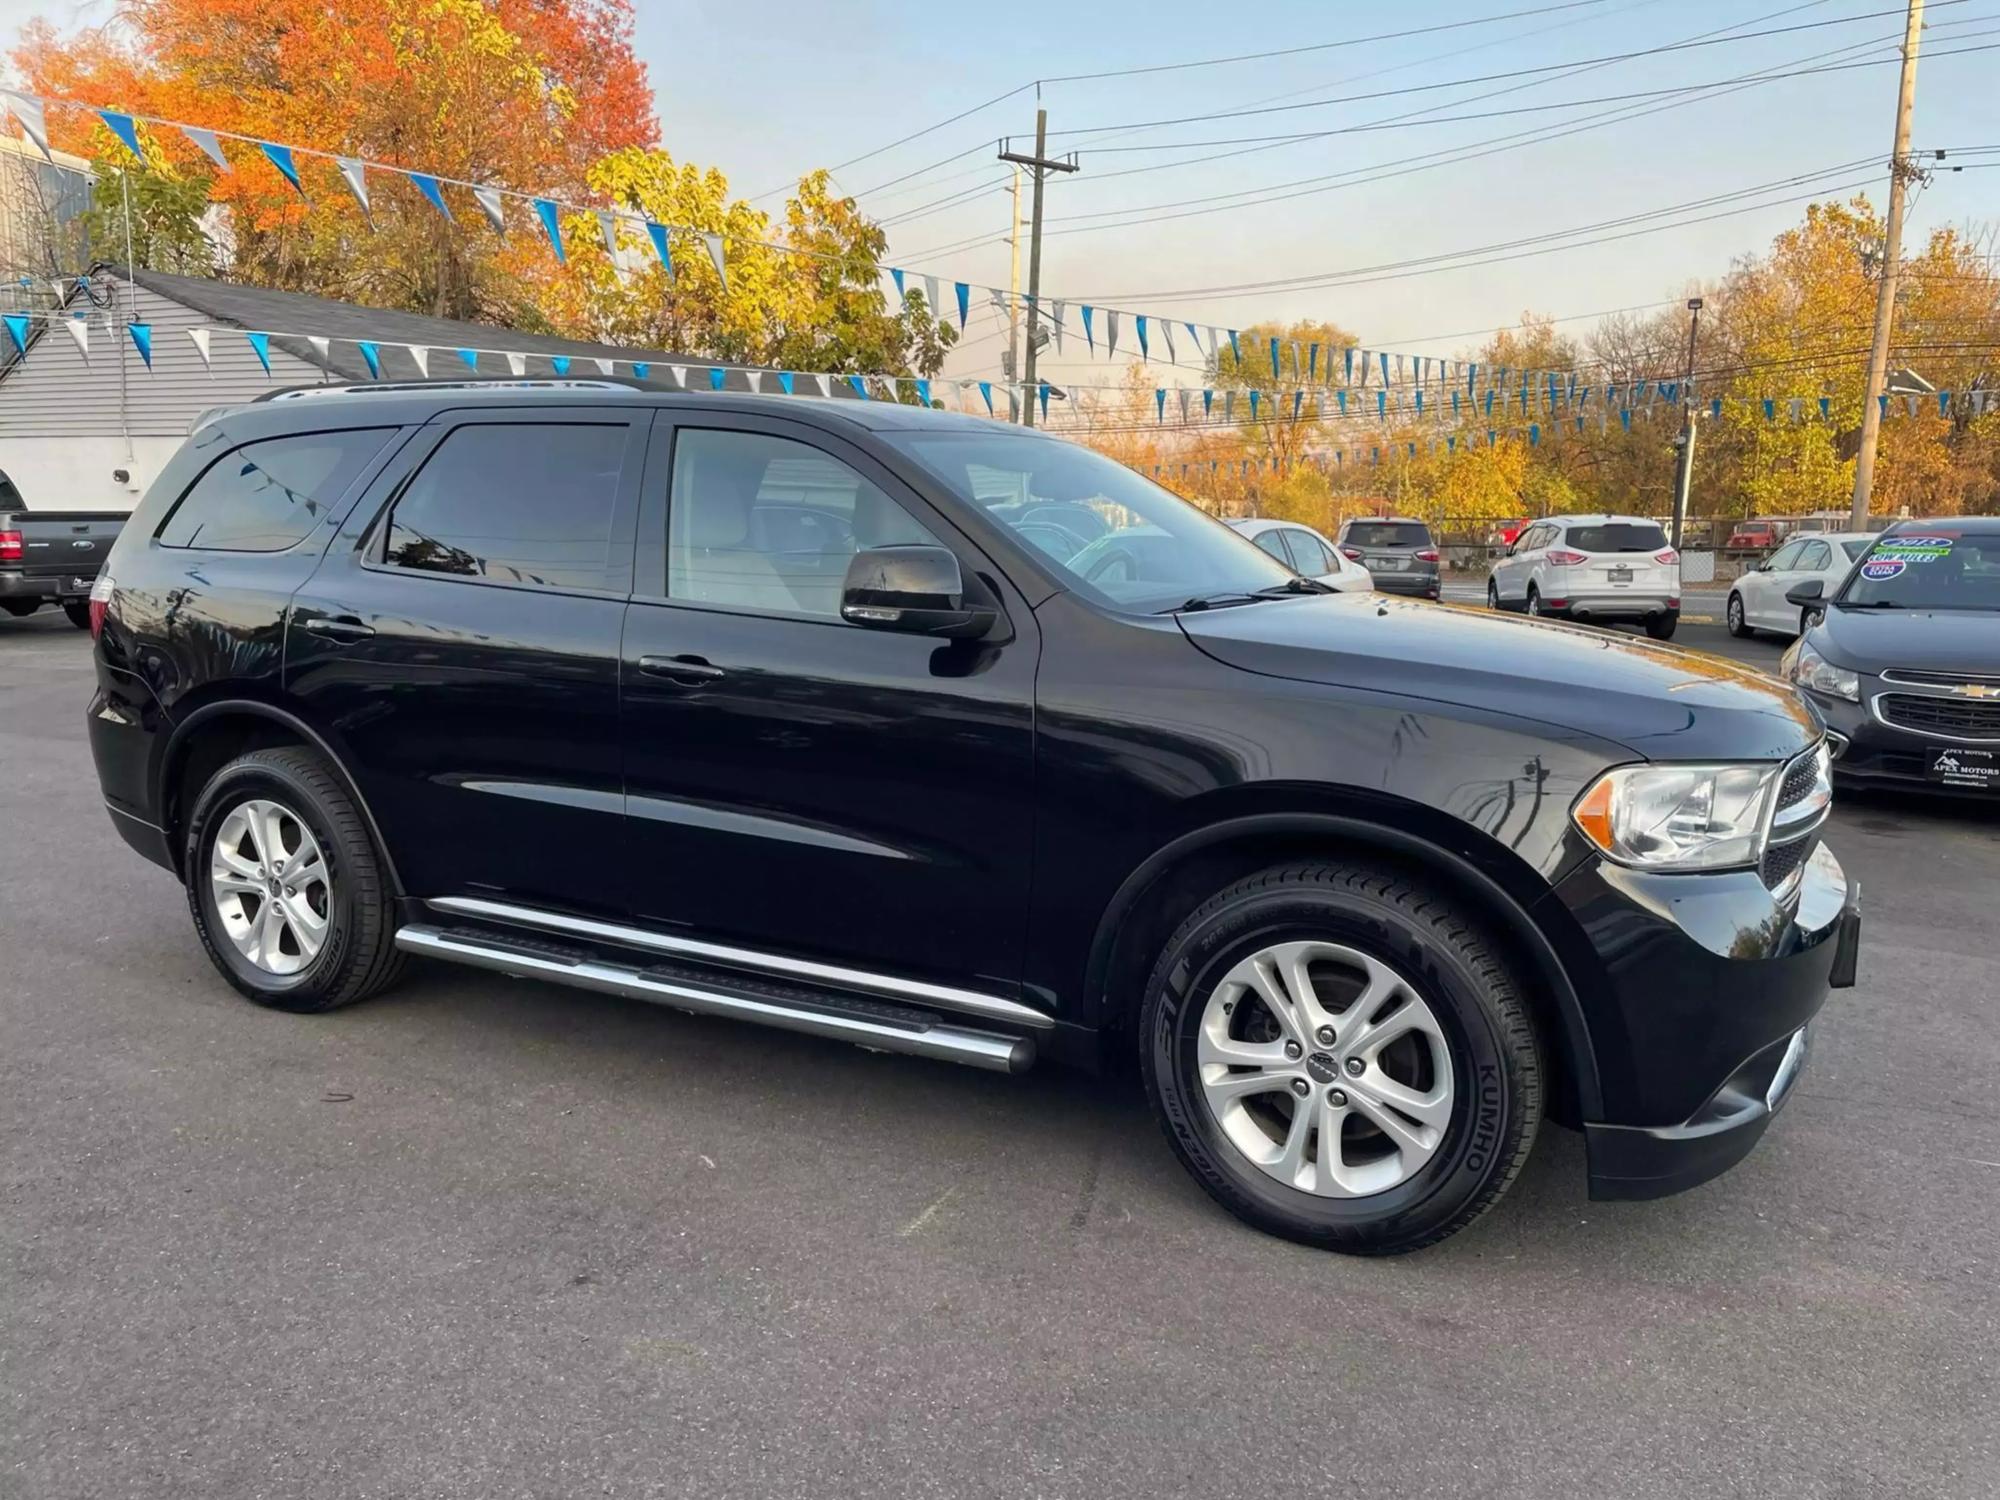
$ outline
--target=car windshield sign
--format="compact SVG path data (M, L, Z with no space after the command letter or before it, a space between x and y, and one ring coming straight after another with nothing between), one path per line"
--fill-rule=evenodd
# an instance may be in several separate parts
M2000 531L1968 534L1959 529L1940 527L1879 538L1852 572L1835 603L1844 609L1892 609L2000 611Z
M1291 569L1203 511L1116 462L1071 443L1002 431L986 434L899 433L885 436L966 502L1010 530L1026 546L1057 567L1078 591L1117 608L1143 612L1255 602L1282 595L1298 579Z

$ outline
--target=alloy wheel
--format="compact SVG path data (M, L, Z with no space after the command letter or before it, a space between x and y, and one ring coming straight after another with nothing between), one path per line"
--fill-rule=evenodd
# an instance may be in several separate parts
M1402 974L1374 957L1340 943L1295 941L1263 947L1232 966L1206 1000L1197 1041L1197 1067L1205 1102L1219 1129L1237 1152L1263 1172L1290 1187L1323 1197L1354 1198L1384 1192L1409 1180L1435 1156L1446 1136L1456 1095L1449 1049L1434 1009Z
M1743 631L1744 617L1743 607L1740 597L1732 592L1727 602L1727 627L1732 634L1739 634Z
M239 954L256 968L280 978L294 975L311 963L325 944L331 921L332 893L326 860L311 830L290 809L272 800L254 799L239 804L220 821L211 849L209 872L212 893L222 927Z

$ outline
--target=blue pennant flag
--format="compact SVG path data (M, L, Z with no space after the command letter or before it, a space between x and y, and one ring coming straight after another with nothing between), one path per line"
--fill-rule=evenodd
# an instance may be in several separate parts
M1148 319L1146 315L1136 315L1136 322L1137 337L1141 348L1143 359L1149 354L1148 339Z
M859 398L865 400L871 400L864 379L859 375L849 375L846 379Z
M26 340L31 321L29 315L11 313L4 315L4 321L9 335L19 354L24 358L26 353Z
M1629 433L1631 426L1631 418L1632 414L1630 408L1620 408L1620 414L1621 426L1624 431Z
M1335 392L1340 413L1343 417L1347 414L1348 392L1344 387Z
M646 225L646 231L658 258L669 280L673 279L673 267L669 243L668 231L664 225L648 221Z
M1370 452L1371 456L1370 459L1371 465L1379 465L1380 459L1380 450L1379 446L1371 446Z
M303 197L304 189L293 160L292 151L288 146L259 141L259 148L270 162Z
M1352 345L1343 348L1344 360L1344 383L1351 385L1353 377L1353 368L1355 351Z
M1883 394L1877 397L1878 405L1878 413L1882 418L1886 418L1887 414L1889 398L1887 394Z
M991 382L983 380L977 383L990 417L994 414L994 408Z
M932 405L931 382L926 378L917 378L914 383L920 404L927 408Z
M455 352L468 369L476 372L478 368L478 351L470 348L459 348Z
M1381 378L1384 385L1388 384L1390 377L1390 355L1386 352L1379 352L1378 356L1380 364Z
M1830 415L1830 398L1823 396L1819 399L1818 405L1822 419L1827 419Z
M1424 392L1420 385L1414 392L1415 411L1418 417L1422 417L1424 413Z
M369 369L371 378L381 379L381 368L379 347L376 343L363 341L358 343L358 347Z
M441 214L449 221L455 222L454 216L443 198L438 180L430 175L411 172L407 174L410 179Z
M1764 398L1762 402L1764 416L1767 421L1773 420L1775 415L1775 400L1771 398Z
M272 374L269 358L269 337L266 333L255 331L246 331L246 339L267 376Z
M1722 416L1723 398L1718 397L1713 399L1710 404L1710 415L1712 420L1717 420Z
M1278 337L1274 336L1269 339L1269 353L1274 382L1281 379L1280 358L1280 341Z
M1094 308L1089 305L1082 305L1080 309L1082 323L1086 335L1087 345L1091 353L1094 353Z
M1455 453L1456 434L1447 434L1447 447L1448 453Z
M544 198L533 199L533 205L557 258L560 263L566 263L566 255L561 236L557 205L551 200Z
M128 334L149 370L152 365L152 331L149 323L132 322L127 325Z
M1378 409L1378 415L1382 420L1386 420L1387 391L1379 388L1376 390Z
M1540 428L1539 423L1531 423L1529 429L1529 442L1531 447L1539 446Z
M567 377L571 364L570 358L566 356L551 356L551 364L555 374L558 378Z
M711 389L715 391L721 391L725 388L727 377L727 370L723 367L711 367L709 371L709 378Z
M905 272L899 268L891 268L891 274L899 300L905 297Z
M1233 359L1240 367L1241 356L1237 329L1230 329L1228 333Z
M1248 395L1251 419L1253 423L1257 420L1261 394L1260 390L1252 389Z
M1299 419L1305 394L1303 388L1295 390L1292 419L1295 423Z
M1041 410L1044 421L1046 422L1051 389L1050 384L1044 381L1039 384L1039 397Z
M1492 414L1495 392L1494 388L1489 384L1484 396L1484 414L1490 418Z
M785 371L779 373L779 380L781 388L786 395L793 395L795 387L795 377L793 372Z
M1937 394L1939 413L1941 417L1948 415L1952 392L1940 389Z
M1469 397L1473 395L1479 365L1475 362L1469 362L1466 366L1466 393Z
M1309 344L1308 365L1308 381L1316 381L1317 367L1320 346L1318 342L1313 342Z
M965 329L969 313L969 298L970 288L968 284L963 282L954 282L955 295L962 333Z
M1210 417L1212 411L1214 393L1213 388L1204 388L1202 395L1204 418Z
M641 380L648 379L650 374L650 364L646 362L633 362L632 369L634 377Z
M1155 392L1156 412L1156 423L1164 423L1164 407L1166 392L1164 388L1156 388Z
M98 114L106 125L142 164L147 160L137 137L135 122L131 115L109 110L99 110Z
M1453 416L1456 420L1460 414L1461 394L1454 388L1451 393L1451 403Z

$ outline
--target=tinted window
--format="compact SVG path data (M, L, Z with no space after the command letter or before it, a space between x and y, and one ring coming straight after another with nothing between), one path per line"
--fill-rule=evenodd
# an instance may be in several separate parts
M1295 567L1303 575L1315 577L1337 571L1336 567L1317 538L1311 534L1297 529L1288 529L1283 533Z
M1831 566L1831 554L1829 546L1823 542L1811 542L1806 545L1796 566L1802 569L1816 571L1823 570Z
M2000 531L1968 534L1952 526L1880 538L1848 577L1837 601L1844 608L2000 610Z
M1252 540L1262 550L1291 566L1291 558L1284 545L1281 532L1277 528L1258 533Z
M937 542L933 534L870 481L834 457L803 443L757 433L684 429L675 436L668 544L668 596L765 611L837 618L848 564L858 548ZM1061 529L1044 522L1032 543L1046 550L1062 548Z
M1365 548L1411 547L1418 548L1431 546L1431 536L1427 525L1415 522L1352 522L1347 530L1346 539L1350 544Z
M1612 522L1599 524L1571 526L1566 533L1569 545L1587 553L1623 553L1656 552L1666 549L1667 539L1661 527L1652 523Z
M1797 566L1797 560L1804 548L1804 543L1800 541L1791 541L1781 548L1770 558L1768 566L1773 571L1787 570Z
M250 443L225 454L203 473L167 518L157 537L162 546L249 552L282 552L305 537L377 454L394 429L363 429L276 438Z
M627 578L613 575L613 519L628 428L621 424L519 424L464 425L449 433L396 501L388 526L385 561L399 567L554 587L624 589Z
M1081 545L1056 561L1073 585L1090 597L1131 610L1175 610L1192 598L1256 599L1258 590L1284 589L1295 573L1236 531L1126 467L1075 444L997 427L990 433L884 432L883 437L924 467L961 501L1019 534L1029 523L1042 524L1053 514L1065 515L1064 527Z

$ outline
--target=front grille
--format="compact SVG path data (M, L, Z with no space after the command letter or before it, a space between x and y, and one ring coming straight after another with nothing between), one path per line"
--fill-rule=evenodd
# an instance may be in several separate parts
M1759 870L1767 888L1775 890L1807 860L1818 840L1809 837L1770 846Z
M1884 694L1876 700L1877 710L1884 722L1905 730L1934 733L1965 739L2000 739L2000 701L1962 701L1948 698L1905 694Z
M1831 790L1830 747L1823 743L1788 764L1781 779L1771 823L1771 839L1759 868L1766 888L1777 892L1796 874L1818 844L1818 830L1824 821ZM1787 813L1797 809L1789 820Z
M1989 673L1954 673L1900 669L1883 671L1882 676L1885 681L1917 685L1940 686L1950 688L1973 683L2000 686L2000 675Z
M1805 799L1819 782L1819 770L1815 755L1809 754L1794 761L1788 769L1779 790L1777 808L1780 813Z

